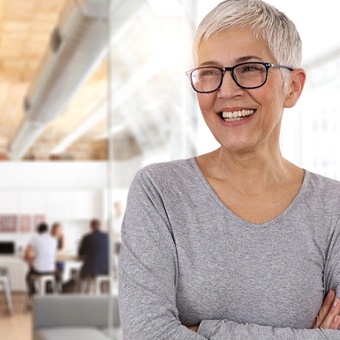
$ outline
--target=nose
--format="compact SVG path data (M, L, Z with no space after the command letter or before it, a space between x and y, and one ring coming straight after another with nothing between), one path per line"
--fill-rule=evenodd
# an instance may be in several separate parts
M225 72L222 79L222 83L218 91L218 96L223 97L231 97L239 95L243 93L244 91L245 90L238 86L232 75L231 71L225 71Z

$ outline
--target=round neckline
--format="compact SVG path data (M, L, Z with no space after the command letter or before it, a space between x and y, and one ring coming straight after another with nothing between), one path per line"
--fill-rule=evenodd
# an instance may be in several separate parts
M207 193L217 202L224 212L234 219L243 224L252 227L267 227L272 224L279 222L289 211L295 207L300 198L303 194L308 183L310 174L307 170L303 169L304 173L304 177L300 188L297 194L292 201L285 210L284 210L277 216L271 220L267 221L263 223L255 223L248 221L237 215L227 207L213 189L206 178L203 174L198 165L195 157L191 157L193 158L189 158L189 161L194 170L197 174L201 182L205 188Z

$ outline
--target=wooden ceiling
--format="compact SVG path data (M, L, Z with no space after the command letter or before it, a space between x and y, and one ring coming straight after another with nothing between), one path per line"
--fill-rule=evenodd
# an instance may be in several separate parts
M157 11L158 2L138 1L130 0L117 7L111 17L114 27L111 33L115 33L110 54L110 69L114 71L114 80L109 88L112 94L110 122L105 115L80 134L65 148L60 147L92 118L99 105L106 102L108 90L108 64L105 59L71 99L63 113L45 127L43 131L26 152L22 158L32 160L65 159L78 160L106 160L108 156L108 146L107 137L109 129L113 140L112 155L115 160L125 159L167 148L176 134L187 133L188 122L192 123L194 118L184 113L194 95L188 87L191 96L185 99L179 92L183 83L188 80L183 76L190 48L188 42L192 35L189 11L185 11L177 1L167 8L162 5ZM24 103L41 70L50 47L51 34L58 25L59 18L69 4L81 2L73 0L0 0L0 159L11 159L10 147L25 120ZM178 53L178 46L182 46L181 53ZM111 129L107 128L109 122Z
M6 159L8 155L8 148L16 133L24 117L24 99L37 74L48 47L51 33L55 27L60 13L66 4L66 0L0 0L0 154L2 159ZM62 115L46 127L44 131L25 155L25 159L45 160L50 159L50 151L85 120L92 110L105 99L107 91L107 69L105 61L78 92ZM61 157L80 160L107 159L106 136L106 120L104 119L93 127L62 153Z

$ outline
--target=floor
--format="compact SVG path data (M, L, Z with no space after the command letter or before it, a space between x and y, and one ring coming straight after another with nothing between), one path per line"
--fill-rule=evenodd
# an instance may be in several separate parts
M24 308L25 304L25 294L21 293L12 293L13 304L14 312L11 316L8 315L6 301L3 294L0 290L0 320L1 340L32 340L31 331L31 311Z

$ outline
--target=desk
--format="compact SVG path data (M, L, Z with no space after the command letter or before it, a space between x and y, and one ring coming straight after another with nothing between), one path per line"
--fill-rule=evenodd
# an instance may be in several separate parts
M26 275L28 271L28 264L24 260L22 256L16 255L0 255L0 266L8 268L9 272L10 282L12 291L21 292L26 292L27 289L26 284ZM76 255L70 254L64 254L57 257L57 260L65 262L65 269L63 275L63 281L69 280L71 276L71 271L74 269L79 270L82 265L82 259Z
M74 254L58 254L56 257L57 261L64 261L62 262L71 261L78 261L76 262L82 261L82 257L79 256Z
M62 277L62 281L65 282L69 280L72 276L71 277L72 270L76 270L79 271L82 265L82 258L76 255L70 254L62 254L57 256L57 261L65 262L65 266L64 271Z

